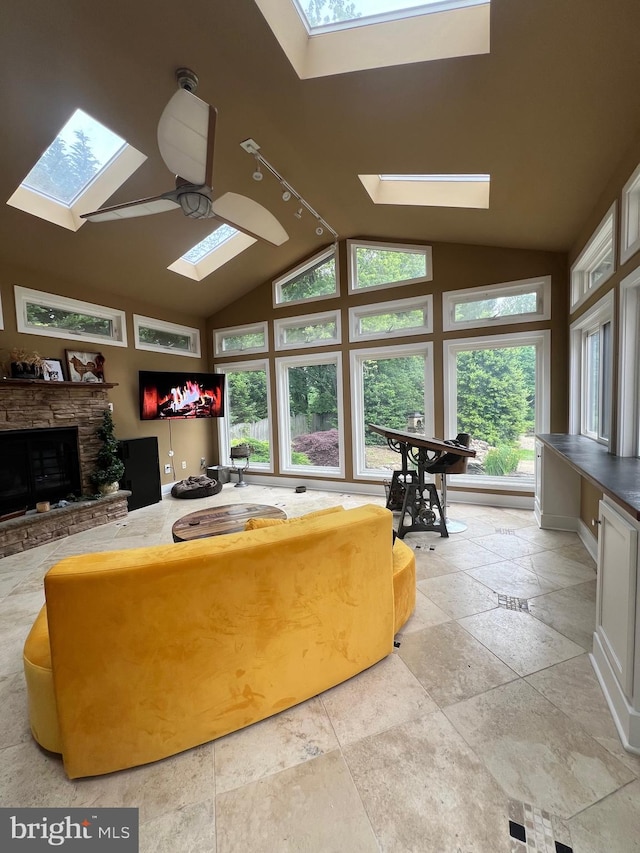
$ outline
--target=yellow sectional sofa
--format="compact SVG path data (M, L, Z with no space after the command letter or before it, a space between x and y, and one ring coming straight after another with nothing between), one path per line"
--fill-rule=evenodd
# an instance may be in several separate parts
M370 505L280 525L184 543L67 557L50 569L45 578L46 603L25 642L24 659L32 734L42 747L61 754L69 778L97 775L161 759L254 723L303 701L361 672L392 652L394 635L413 611L415 600L415 564L413 552L398 539L392 548L392 517L390 511Z

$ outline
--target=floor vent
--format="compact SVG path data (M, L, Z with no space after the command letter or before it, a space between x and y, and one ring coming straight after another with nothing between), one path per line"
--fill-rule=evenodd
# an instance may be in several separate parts
M528 600L526 599L500 594L498 594L498 606L506 609L529 612L529 607Z

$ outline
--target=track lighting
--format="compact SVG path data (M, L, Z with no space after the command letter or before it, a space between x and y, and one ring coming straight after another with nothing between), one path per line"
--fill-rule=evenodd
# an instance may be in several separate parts
M282 188L282 193L281 197L284 202L288 202L292 198L296 199L300 206L294 214L295 219L301 220L305 209L315 218L318 224L315 229L316 236L321 237L326 231L331 234L335 244L338 240L338 234L279 173L264 157L260 152L260 146L252 139L248 139L240 143L241 147L255 158L256 166L252 176L254 180L261 181L264 176L261 169L261 165L276 178Z

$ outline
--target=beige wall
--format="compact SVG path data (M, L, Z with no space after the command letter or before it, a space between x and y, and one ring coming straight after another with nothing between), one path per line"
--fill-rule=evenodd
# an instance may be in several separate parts
M162 484L200 473L200 460L203 456L209 464L215 464L213 438L216 427L212 420L161 422L141 422L139 418L138 370L175 370L192 369L203 373L212 367L206 357L207 351L203 320L188 314L170 315L132 297L128 299L118 296L72 285L63 279L43 278L27 269L1 267L0 288L4 319L4 330L0 331L0 361L5 361L8 350L15 347L38 352L41 356L63 359L65 349L100 350L105 357L105 380L118 386L109 390L109 398L115 407L113 415L117 437L121 439L156 436L158 440ZM128 347L88 344L75 340L23 334L17 332L13 284L126 311ZM139 350L134 347L133 313L200 329L203 355L201 359ZM175 475L164 475L164 464L170 462L170 430L176 468ZM184 460L188 464L185 471L180 463Z
M273 346L273 319L340 308L342 312L342 342L345 431L348 436L351 431L349 364L348 308L358 305L383 302L431 293L434 298L434 333L430 335L395 338L389 343L397 344L421 340L434 341L435 434L442 437L444 428L442 345L445 336L442 331L442 292L547 275L552 277L552 321L499 327L501 332L551 328L551 431L566 432L568 413L567 390L567 277L566 256L562 254L454 244L432 244L434 279L430 282L384 289L349 296L347 292L347 269L346 242L339 243L340 262L340 296L303 305L290 305L273 309L271 280L264 282L247 296L229 305L207 321L207 337L210 346L213 332L217 329L268 320L270 345L268 356L271 364L273 417L277 418L274 360L277 354ZM346 461L346 480L352 479L353 467L349 441L345 443ZM467 337L482 334L483 330L473 330L462 333L447 333L446 338ZM384 345L384 341L366 343L360 346ZM226 361L241 361L241 357L233 356ZM495 329L486 329L485 334L495 333ZM297 351L291 349L286 355L295 355ZM221 363L226 359L218 358L216 362ZM382 238L362 237L369 240ZM314 352L306 349L299 352Z

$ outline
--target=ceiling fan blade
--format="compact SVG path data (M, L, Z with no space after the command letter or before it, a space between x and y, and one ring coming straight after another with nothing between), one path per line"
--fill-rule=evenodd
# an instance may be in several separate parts
M80 215L80 218L95 222L101 222L155 214L179 208L180 204L175 199L175 190L159 196L146 198L105 208L85 214Z
M288 234L273 214L263 206L248 197L232 192L227 192L212 202L212 211L215 217L249 235L266 241L276 246L281 245L289 239Z
M160 153L168 169L175 175L183 178L194 185L210 185L216 110L212 107L185 89L180 89L171 97L160 118L157 135Z

